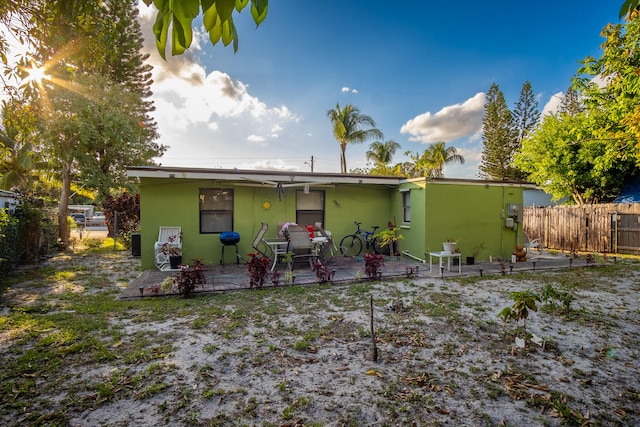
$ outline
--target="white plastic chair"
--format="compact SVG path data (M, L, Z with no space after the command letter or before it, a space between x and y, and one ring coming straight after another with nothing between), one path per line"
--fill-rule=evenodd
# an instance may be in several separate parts
M159 231L158 240L154 243L155 263L156 267L161 270L167 270L169 267L169 255L162 250L164 244L169 244L173 247L182 249L181 227L160 226Z
M528 255L532 255L532 250L536 250L538 255L541 255L543 251L543 246L540 238L532 239L530 239L527 233L524 233L524 245L523 245L526 250Z

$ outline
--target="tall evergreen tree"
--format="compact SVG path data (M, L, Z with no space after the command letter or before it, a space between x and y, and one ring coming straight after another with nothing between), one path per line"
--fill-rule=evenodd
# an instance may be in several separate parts
M580 97L578 91L572 87L569 87L567 91L564 95L561 101L559 108L559 113L565 113L571 116L574 116L585 110Z
M155 108L150 100L151 93L151 65L145 62L149 54L142 55L140 51L143 44L143 37L137 17L138 13L135 0L108 0L103 3L100 31L96 35L96 42L91 43L91 50L102 56L86 58L84 66L93 72L105 76L123 92L135 94L131 99L132 104L127 106L132 116L136 118L137 125L132 128L131 139L127 142L126 154L118 150L112 150L98 139L94 141L91 158L87 157L82 158L86 166L82 168L83 172L83 182L91 187L97 189L99 202L104 201L114 186L126 186L125 168L129 164L150 164L152 158L164 152L164 148L152 142L157 136L157 124L149 114Z
M523 84L518 102L516 104L513 113L514 124L516 128L517 137L518 148L525 136L539 123L540 117L540 113L538 109L538 102L535 98L530 82L527 81Z
M538 102L535 98L530 82L528 80L523 84L520 95L513 112L513 119L515 128L516 140L511 155L510 162L512 165L516 154L520 149L523 139L538 125L540 118L540 113L538 109ZM527 174L514 167L512 169L512 179L522 181L526 180Z
M61 0L43 0L41 15L47 18L32 40L37 49L36 55L47 68L48 80L36 83L41 87L39 105L42 122L39 147L48 160L48 168L58 176L61 183L58 219L60 239L66 243L69 236L66 217L72 182L79 181L87 188L95 189L98 203L105 199L111 189L127 188L126 166L152 164L153 160L164 152L164 148L153 141L157 136L155 121L148 114L154 107L148 99L150 93L150 67L145 64L145 57L140 54L142 35L136 18L137 10L134 0L91 0L80 2Z
M484 108L485 112L483 119L483 132L482 139L484 148L479 168L481 179L508 180L514 179L513 167L511 163L517 139L513 124L513 116L508 108L503 94L498 85L493 82L487 94Z

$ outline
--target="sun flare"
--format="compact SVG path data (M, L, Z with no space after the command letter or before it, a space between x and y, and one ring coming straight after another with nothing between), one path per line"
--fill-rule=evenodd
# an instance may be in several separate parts
M44 67L37 67L33 66L25 70L27 72L27 76L25 79L26 82L32 82L41 83L43 79L49 78Z

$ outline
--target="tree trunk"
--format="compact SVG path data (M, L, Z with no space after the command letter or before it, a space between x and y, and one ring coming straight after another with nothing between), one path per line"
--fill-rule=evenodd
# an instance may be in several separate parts
M341 173L345 174L347 173L346 162L346 144L341 144L340 163L341 169Z
M64 161L62 167L62 187L60 197L58 212L58 217L59 239L67 247L69 243L69 227L67 223L69 199L71 195L71 186L70 165Z
M575 190L576 191L572 191L572 196L577 205L582 205L584 204L584 200L582 197L582 196L579 191Z

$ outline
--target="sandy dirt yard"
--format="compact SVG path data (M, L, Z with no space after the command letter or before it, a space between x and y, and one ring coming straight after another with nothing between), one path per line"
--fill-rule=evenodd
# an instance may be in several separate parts
M124 254L63 255L50 260L43 268L22 271L2 287L0 306L0 352L3 365L0 425L138 426L181 425L208 426L536 426L577 425L640 426L640 274L635 260L597 261L596 266L498 276L451 279L399 279L395 282L362 281L348 284L298 286L203 295L187 300L171 297L118 301L119 292L139 273L139 261ZM497 314L514 304L511 293L529 290L542 298L526 320L504 322ZM370 317L371 298L378 358L374 362Z

